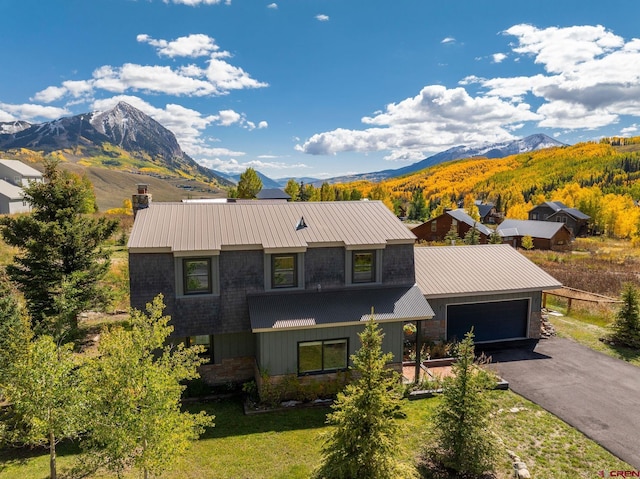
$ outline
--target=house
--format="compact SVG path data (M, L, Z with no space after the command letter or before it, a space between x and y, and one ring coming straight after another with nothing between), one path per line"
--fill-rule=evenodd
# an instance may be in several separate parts
M287 201L291 200L291 196L282 190L278 188L264 188L257 194L256 198L260 200L280 200Z
M528 338L540 338L540 327L543 290L559 288L561 284L514 249L506 244L495 245L446 246L442 247L416 247L415 256L417 284L434 311L434 317L423 324L423 330L428 337L446 340L461 339L473 327L475 342L501 341Z
M480 222L484 224L494 224L498 223L503 219L503 215L497 211L494 203L490 202L485 203L479 200L474 203L478 209L479 214L480 218Z
M543 221L506 219L498 226L496 230L503 238L503 242L511 245L515 248L522 248L522 238L528 236L532 238L534 249L556 250L567 249L571 243L572 235L564 223Z
M488 242L488 239L492 232L492 230L475 220L462 209L456 209L446 211L437 217L431 219L416 227L411 230L416 236L420 240L429 242L434 241L444 241L446 235L454 227L458 236L462 239L469 230L475 227L479 231L480 243L484 244Z
M34 181L39 182L43 182L43 175L37 170L17 160L10 160L0 159L0 214L10 214L28 212L32 209L24 199L22 187Z
M295 374L308 378L323 378L349 368L349 358L360 347L358 334L373 311L385 333L383 349L394 354L394 367L400 368L403 350L403 325L408 321L422 323L435 314L415 282L414 253L415 236L379 201L327 202L149 203L137 213L128 246L132 308L141 309L159 293L164 295L166 313L172 317L173 341L206 346L209 363L201 368L202 378L211 383L239 382L258 377L261 370L273 377Z
M586 235L588 231L588 224L590 217L577 209L568 207L560 201L549 201L536 206L528 214L528 219L535 221L543 221L564 223L574 238L581 235Z

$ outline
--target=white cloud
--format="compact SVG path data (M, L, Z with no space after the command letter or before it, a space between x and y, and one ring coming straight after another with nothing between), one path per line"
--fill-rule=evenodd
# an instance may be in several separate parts
M217 58L211 58L209 65L206 71L206 75L210 83L220 90L225 92L231 90L239 90L247 88L261 88L269 86L268 83L260 82L252 78L241 68L233 66L228 63Z
M496 53L492 55L492 61L495 63L500 63L506 59L507 57L507 55L503 53Z
M241 115L233 110L223 110L219 112L218 119L218 124L222 126L229 126L235 123L239 123L242 119L242 115Z
M258 129L263 129L268 128L268 122L263 120L258 123Z
M140 34L136 37L138 42L147 43L156 48L159 55L172 58L177 57L198 57L207 56L214 52L216 52L221 48L216 44L214 39L204 34L192 34L184 37L180 37L172 41L162 40L164 39L156 40L145 34Z
M338 129L314 135L301 145L297 145L296 150L311 154L332 154L344 151L369 152L390 150L387 159L413 160L423 158L426 151L434 151L457 144L477 144L507 140L514 138L508 126L520 125L524 122L539 119L538 115L530 111L527 105L522 104L516 105L493 97L472 97L462 88L449 89L438 85L432 85L423 88L417 96L387 106L384 112L374 116L361 118L363 123L373 127L363 130Z
M278 9L278 5L276 3L272 3L268 5L267 4L267 8L272 9Z
M25 120L41 119L50 120L57 119L71 114L71 112L65 108L46 106L35 104L14 104L0 103L0 114L2 118L8 118L1 121L11 121L16 119Z
M266 162L258 160L240 161L234 158L227 160L223 160L219 158L212 158L208 159L202 159L198 160L198 163L209 168L228 174L235 174L244 172L248 168L250 167L261 171L270 169L275 170L281 170L307 168L309 167L305 164L301 163L297 164L290 164L279 162Z
M454 37L445 37L441 42L442 44L455 43L455 41L456 41Z
M30 100L42 102L46 103L50 103L58 100L64 97L67 93L67 89L63 87L50 86L35 94Z
M630 135L632 135L640 131L640 127L639 125L635 123L631 125L620 130L621 135L625 136Z
M319 21L324 22L329 21L330 17L327 15L323 14L319 14L314 17Z

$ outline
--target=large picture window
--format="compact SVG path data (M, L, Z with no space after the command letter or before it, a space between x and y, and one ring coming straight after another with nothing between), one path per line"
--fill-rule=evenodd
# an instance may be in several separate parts
M280 254L271 256L272 263L271 266L271 288L290 288L298 286L297 271L297 254Z
M352 267L352 283L368 283L376 281L375 260L375 251L358 251L353 252Z
M348 339L341 339L314 341L298 343L298 374L306 374L339 371L347 368L348 354Z
M190 294L205 294L212 293L211 268L211 260L208 258L183 259L183 277L184 281L183 290L185 295Z

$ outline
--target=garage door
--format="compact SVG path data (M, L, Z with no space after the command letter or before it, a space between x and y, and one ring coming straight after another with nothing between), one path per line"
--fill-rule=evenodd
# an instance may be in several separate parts
M529 299L496 302L476 303L447 306L447 339L452 341L455 337L460 341L469 330L473 327L476 342L505 340L507 339L522 338L527 337L527 331Z

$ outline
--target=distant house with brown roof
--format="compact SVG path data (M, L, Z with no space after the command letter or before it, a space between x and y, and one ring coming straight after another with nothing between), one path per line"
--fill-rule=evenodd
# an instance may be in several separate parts
M528 212L528 220L538 221L557 222L565 224L570 233L575 237L588 234L588 223L591 217L574 208L570 208L560 201L549 201L536 206Z
M478 230L481 244L486 244L492 232L492 230L474 219L466 213L464 209L447 210L439 216L431 219L418 226L411 229L418 239L428 242L444 241L445 237L449 232L453 228L461 239L474 227Z
M534 249L553 250L558 250L567 249L570 245L572 238L571 232L567 228L564 223L556 222L506 219L497 227L496 232L502 236L503 242L511 245L516 248L522 248L522 239L526 236L532 237Z

